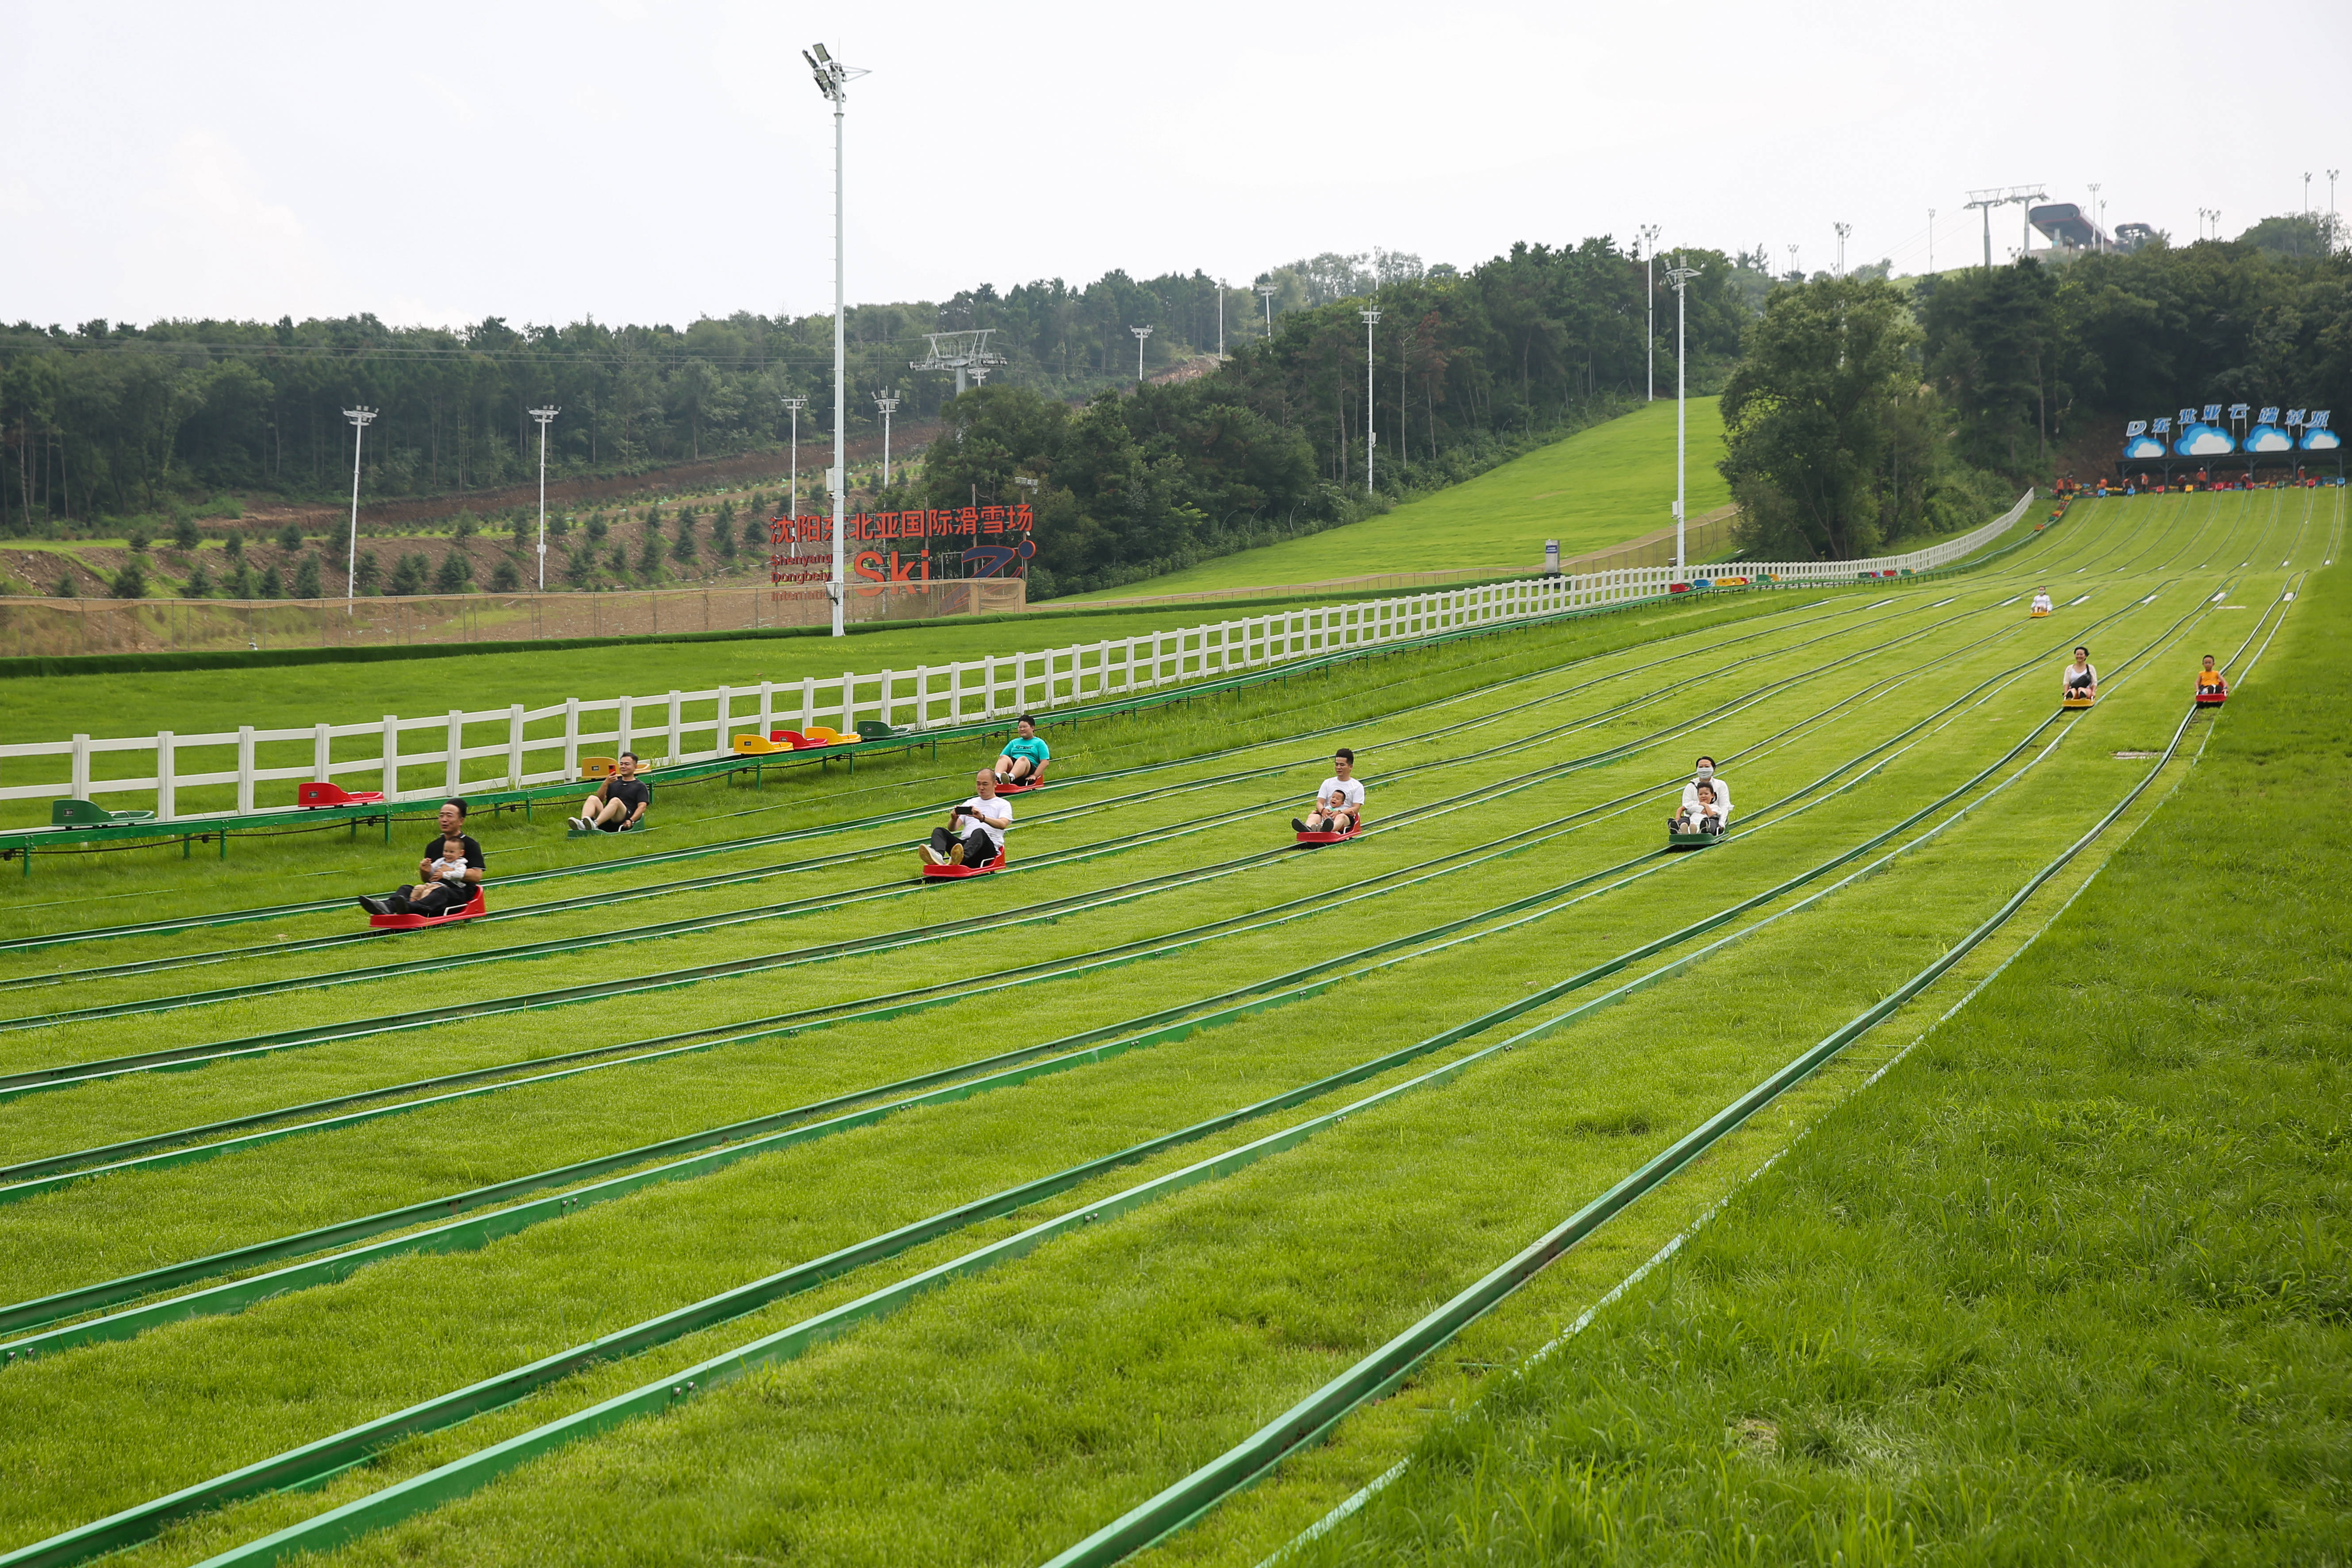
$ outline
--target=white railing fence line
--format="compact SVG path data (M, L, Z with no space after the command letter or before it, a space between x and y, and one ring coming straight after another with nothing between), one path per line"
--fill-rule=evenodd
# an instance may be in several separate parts
M0 786L0 800L152 795L159 819L196 821L226 813L179 813L179 796L190 790L235 785L235 814L257 811L261 786L319 780L381 793L391 802L577 780L583 757L636 751L656 768L731 755L734 734L824 725L846 732L866 719L919 732L1089 702L1445 632L1660 595L1677 580L1671 567L1647 566L1507 582L1295 610L938 666L642 696L564 700L562 703L292 728L241 727L234 732L153 735L0 744L0 761L66 759L66 781ZM1726 571L1787 582L1834 584L1881 572L1932 569L1976 551L2011 527L2033 499L2031 490L2009 511L1965 535L1901 555L1848 562L1736 564ZM94 756L145 752L154 761L145 776L95 776ZM307 762L262 766L258 751L305 742ZM436 732L437 750L403 750L403 737Z

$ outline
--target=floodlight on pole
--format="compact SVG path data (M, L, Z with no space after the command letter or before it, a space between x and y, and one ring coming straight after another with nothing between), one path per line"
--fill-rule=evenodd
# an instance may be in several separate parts
M1927 210L1927 271L1931 276L1935 273L1934 261L1934 223L1937 210L1930 206Z
M1674 509L1675 530L1675 570L1677 581L1685 580L1685 518L1686 375L1685 341L1687 280L1700 274L1701 268L1677 266L1668 270L1667 277L1677 296L1676 403L1676 498Z
M1650 225L1638 227L1639 244L1644 254L1645 276L1645 293L1647 303L1647 401L1654 402L1655 300L1654 296L1654 243L1660 233L1659 226Z
M1265 316L1267 337L1271 337L1271 306L1273 299L1278 290L1274 284L1263 284L1256 287L1255 292L1261 296L1265 304Z
M1793 281L1801 283L1804 280L1798 261L1800 245L1791 242L1786 246L1790 258L1790 269Z
M873 397L877 407L883 418L885 439L882 466L881 483L886 489L889 484L891 417L900 405L900 397L890 389L884 389Z
M791 491L787 500L786 516L796 516L799 501L797 459L797 423L799 413L807 405L809 399L804 395L790 395L781 398L782 405L791 415L790 460Z
M343 410L345 416L354 426L354 461L349 542L347 555L347 617L354 613L357 509L361 474L361 456L364 427L377 416L377 411L362 406Z
M2103 210L2103 204L2098 198L2103 184L2096 182L2087 182L2086 187L2092 196L2093 216L2093 245L2095 251L2103 248L2103 232L2099 224L2100 214Z
M1832 224L1838 238L1835 274L1842 278L1845 275L1845 243L1852 231L1852 225L1841 222Z
M1144 374L1144 356L1145 342L1155 329L1151 325L1140 326L1132 326L1129 329L1136 337L1138 343L1138 364L1137 380L1139 384L1142 382Z
M1218 358L1221 364L1225 359L1225 298L1228 288L1226 281L1221 278L1218 284Z
M832 636L845 636L845 587L844 539L845 521L845 290L844 248L844 121L847 81L866 73L833 59L821 42L803 53L819 90L832 105L835 133L835 294L834 320L834 463L828 474L833 513L831 575L827 585L832 612Z
M551 405L529 410L531 416L538 424L540 432L540 478L539 535L537 546L538 568L538 592L545 592L546 524L546 453L549 426L561 411L560 407Z
M2305 205L2304 213L2306 217L2311 216L2310 188L2313 176L2312 172L2306 171L2302 175L2305 190Z
M1368 495L1374 493L1374 472L1377 440L1374 426L1374 329L1381 315L1377 307L1359 310L1367 328L1367 401L1365 416L1367 487Z

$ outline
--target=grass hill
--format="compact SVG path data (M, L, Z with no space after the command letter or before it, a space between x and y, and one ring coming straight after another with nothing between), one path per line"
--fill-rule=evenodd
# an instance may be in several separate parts
M1240 552L1144 583L1054 602L1311 582L1364 573L1540 567L1545 540L1559 539L1564 557L1613 544L1670 524L1675 479L1674 404L1663 400L1501 466L1474 479L1398 507L1387 514L1336 531ZM1688 402L1689 512L1695 517L1728 501L1728 489L1715 467L1724 454L1717 398Z

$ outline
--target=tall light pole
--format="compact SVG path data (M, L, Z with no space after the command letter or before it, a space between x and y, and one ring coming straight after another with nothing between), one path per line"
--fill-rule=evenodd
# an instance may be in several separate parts
M2100 214L2104 205L2099 200L2099 193L2102 188L2101 183L2092 182L2085 184L2092 196L2093 215L2093 247L2095 251L2102 248L2102 232L2100 228Z
M799 413L806 406L809 400L805 395L790 395L781 398L782 405L791 415L791 493L788 499L786 512L788 516L798 516L797 424Z
M1685 501L1686 372L1685 348L1685 331L1687 282L1703 269L1675 266L1666 274L1677 296L1676 410L1676 452L1677 487L1675 505L1675 568L1677 580L1685 580Z
M1222 277L1218 282L1218 358L1221 363L1225 360L1225 297L1228 286Z
M1136 337L1138 343L1138 362L1137 381L1139 385L1143 380L1145 342L1154 330L1152 326L1131 326L1129 330Z
M1659 226L1652 225L1640 226L1637 232L1644 254L1646 295L1648 318L1647 359L1647 401L1654 401L1655 301L1654 297L1654 243L1660 233Z
M885 427L885 444L883 457L881 483L886 489L889 483L891 416L900 405L900 398L889 389L885 389L873 399L882 416Z
M1271 338L1271 302L1278 289L1272 283L1256 286L1255 292L1262 297L1265 303L1265 313L1266 335Z
M1359 310L1367 328L1367 397L1365 431L1367 443L1367 495L1374 494L1374 457L1377 442L1374 426L1374 328L1381 317L1381 312L1376 307Z
M2329 185L2330 205L2329 209L2329 246L2333 247L2336 225L2336 188L2340 170L2335 167L2326 171Z
M545 588L546 524L546 457L548 431L551 420L561 413L560 407L551 405L529 410L540 428L540 501L539 535L537 546L538 566L538 591L543 593Z
M845 302L844 246L843 146L846 81L862 74L832 58L821 42L803 53L820 91L833 105L835 132L835 300L834 337L834 463L827 475L832 502L832 550L828 594L832 606L832 636L845 636Z
M1798 261L1800 246L1791 242L1786 246L1790 258L1790 268L1794 280L1800 284L1804 280Z
M1937 209L1930 207L1927 211L1927 273L1932 276L1935 272L1934 262L1934 223Z
M2305 171L2302 176L2305 188L2305 205L2304 212L2306 218L2311 216L2310 188L2313 176L2311 172Z
M343 410L345 416L354 426L354 461L349 542L347 555L347 617L354 614L356 542L356 516L361 474L361 456L364 427L377 416L377 411L361 406Z
M1832 224L1838 240L1836 257L1836 275L1842 278L1845 275L1845 243L1852 231L1851 225L1841 222Z

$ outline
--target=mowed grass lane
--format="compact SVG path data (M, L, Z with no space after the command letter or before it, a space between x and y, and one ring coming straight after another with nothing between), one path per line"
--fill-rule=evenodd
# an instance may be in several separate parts
M1698 972L1491 1064L1455 1084L1362 1116L1286 1155L928 1297L904 1314L670 1415L541 1461L487 1493L362 1542L348 1558L500 1561L624 1549L657 1556L795 1553L843 1562L1036 1560L1245 1432L1861 1005L1932 957L2010 890L2000 874L2038 863L2117 796L2128 778L2095 724L2159 722L2180 700L2147 678L2124 687L2025 782L1895 868L1727 951ZM456 1433L403 1447L368 1475L340 1479L317 1498L278 1498L177 1532L154 1560L184 1560L652 1375L873 1284L866 1275L656 1355L599 1372ZM958 1109L971 1132L992 1112L1005 1138L968 1137L969 1160L1003 1148L1022 1107L1013 1098ZM1557 974L1554 954L1535 949L1486 966L1474 992L1500 991L1525 973ZM1301 1011L1280 1020L1294 1060L1325 1047L1329 1030ZM1457 971L1397 988L1382 1017L1465 978ZM970 1245L976 1232L905 1260L909 1268ZM1249 1069L1231 1036L1217 1077Z
M2352 720L2352 587L2342 566L2316 574L2255 681L2233 696L2178 794L2025 956L1870 1092L1844 1105L1660 1270L1528 1377L1436 1426L1402 1480L1295 1563L1715 1562L1727 1540L1775 1559L2284 1563L2328 1561L2352 1527L2338 1482L2352 1463L2343 1121L2352 1007L2343 911L2303 894L2344 866L2332 838L2280 830L2295 797L2352 789L2342 738Z
M117 1347L117 1353L138 1353L141 1348L152 1343L159 1345L169 1342L174 1334L180 1333L184 1331L168 1331L163 1334L151 1337L151 1341L142 1341L140 1347ZM257 1324L260 1323L272 1313L279 1310L276 1305L245 1321ZM284 1308L290 1310L299 1310L303 1298L298 1298L293 1301L283 1304ZM482 1255L486 1258L492 1258L502 1250L494 1248L492 1253ZM571 1225L552 1228L558 1230L570 1230ZM194 1331L203 1331L206 1326L197 1325ZM583 1216L583 1221L572 1222L574 1224L586 1223L589 1216ZM445 1378L440 1380L444 1385L452 1379ZM226 1325L210 1325L214 1329L221 1328ZM374 1277L374 1271L371 1271L371 1276L362 1279L371 1279ZM1757 798L1752 793L1748 798L1752 801ZM315 1300L324 1300L323 1296L312 1298ZM386 1271L386 1278L390 1278L390 1271ZM102 1361L98 1364L106 1364ZM61 1363L66 1358L61 1358ZM1217 1037L1211 1037L1212 1040ZM1439 1000L1444 1000L1440 996ZM428 1320L431 1314L427 1314Z
M1321 581L1363 574L1490 568L1499 572L1540 568L1546 540L1559 540L1564 557L1604 548L1670 525L1675 487L1675 412L1671 402L1661 402L1597 426L1472 479L1347 527L1224 556L1169 575L1055 603ZM1687 463L1690 516L1696 517L1727 501L1728 490L1716 466L1724 453L1718 398L1688 400Z

